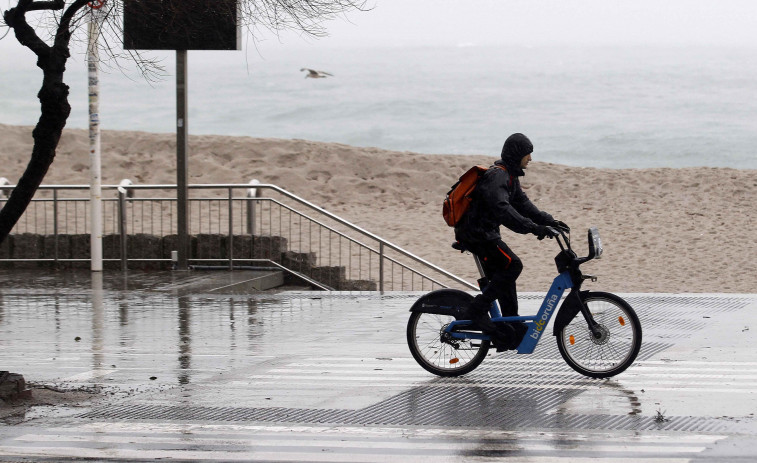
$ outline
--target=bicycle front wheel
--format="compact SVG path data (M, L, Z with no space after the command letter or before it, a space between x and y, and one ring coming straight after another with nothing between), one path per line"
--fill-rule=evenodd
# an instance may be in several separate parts
M463 375L475 369L485 359L490 345L490 341L453 339L445 335L444 330L455 318L451 316L418 312L413 312L410 317L407 328L407 339L410 350L416 361L426 370L439 376L449 377Z
M611 293L591 292L584 301L595 320L599 325L601 334L598 338L593 335L585 319L580 312L557 334L557 342L560 353L568 365L581 374L594 378L605 378L614 376L627 369L635 360L641 347L642 335L640 322L633 308L621 298Z

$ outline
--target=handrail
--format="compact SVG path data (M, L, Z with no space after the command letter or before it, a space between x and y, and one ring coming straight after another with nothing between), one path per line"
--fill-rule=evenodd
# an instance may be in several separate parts
M423 265L468 288L477 290L478 287L438 266L362 228L334 214L319 206L275 185L274 184L255 184L255 188L272 190L294 201L312 209L324 215L346 227L378 242L380 259L384 258L383 248L387 247L418 263ZM161 189L168 190L177 188L177 184L147 184L145 185L102 185L102 190L116 190L120 188L128 190L152 190ZM188 189L250 189L250 184L189 184ZM37 190L88 190L90 185L40 185ZM17 185L6 185L4 189L13 189Z
M325 229L338 234L343 237L361 247L380 255L382 254L380 250L377 250L346 235L320 221L298 211L283 203L273 198L257 198L258 201L270 201L292 212L293 212ZM413 270L405 264L396 260L391 257L384 256L388 261L409 270ZM416 271L418 275L440 286L444 286L442 283L425 274Z
M322 208L287 191L277 186L268 184L258 184L255 188L266 188L271 189L300 203L324 214L333 220L377 241L395 251L444 275L454 281L473 289L478 289L478 287L455 275L427 261L380 237L329 212ZM215 188L235 188L240 186L235 184L216 185ZM189 185L190 188L201 186ZM247 184L243 187L249 187Z

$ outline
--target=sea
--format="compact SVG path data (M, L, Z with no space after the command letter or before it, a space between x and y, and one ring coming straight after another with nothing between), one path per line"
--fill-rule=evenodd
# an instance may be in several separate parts
M516 131L526 134L534 143L534 160L576 166L612 168L688 167L699 166L757 169L757 47L606 47L574 46L526 47L492 46L325 48L315 45L303 48L212 52L188 52L188 133L313 140L428 154L498 155L505 138ZM100 75L100 117L102 129L174 132L176 125L175 52L159 52L148 56L161 61L165 76L148 83L129 62L102 61ZM0 95L0 124L33 125L39 116L38 92L42 76L31 57L2 64ZM86 62L81 54L73 54L64 79L70 86L72 111L67 127L88 127ZM305 78L305 67L333 74L321 79Z

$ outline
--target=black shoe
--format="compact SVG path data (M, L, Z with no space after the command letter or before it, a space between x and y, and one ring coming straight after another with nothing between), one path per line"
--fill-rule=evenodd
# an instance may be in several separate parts
M507 349L517 349L520 344L528 331L528 327L525 323L521 322L510 322L502 324L512 330L512 334L507 345Z
M488 333L492 341L498 352L515 349L520 343L516 342L517 334L513 327L508 323L495 323L496 333Z
M517 342L514 348L516 348L521 343L525 336L528 331L528 325L523 322L513 322L511 324L514 329L515 333L515 338Z
M499 352L517 347L516 343L514 347L511 347L517 335L515 329L509 324L495 324L491 319L488 312L492 304L485 301L477 295L474 299L468 309L465 316L473 322L474 326L490 337L492 343Z
M464 314L464 317L472 321L475 327L481 330L485 333L497 331L497 326L492 322L489 315L489 311L491 307L491 302L484 301L480 295L475 297Z

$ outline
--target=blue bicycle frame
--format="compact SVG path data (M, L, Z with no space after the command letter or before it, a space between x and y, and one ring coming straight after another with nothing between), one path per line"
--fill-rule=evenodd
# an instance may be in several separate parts
M492 322L525 322L529 328L517 349L517 354L532 354L551 318L557 310L559 302L566 289L574 287L569 273L566 271L558 275L554 280L536 316L513 316L503 317L497 301L493 303L490 311ZM469 339L490 340L489 336L480 333L458 332L454 329L470 325L471 321L457 320L450 323L445 330L452 338L461 339Z

